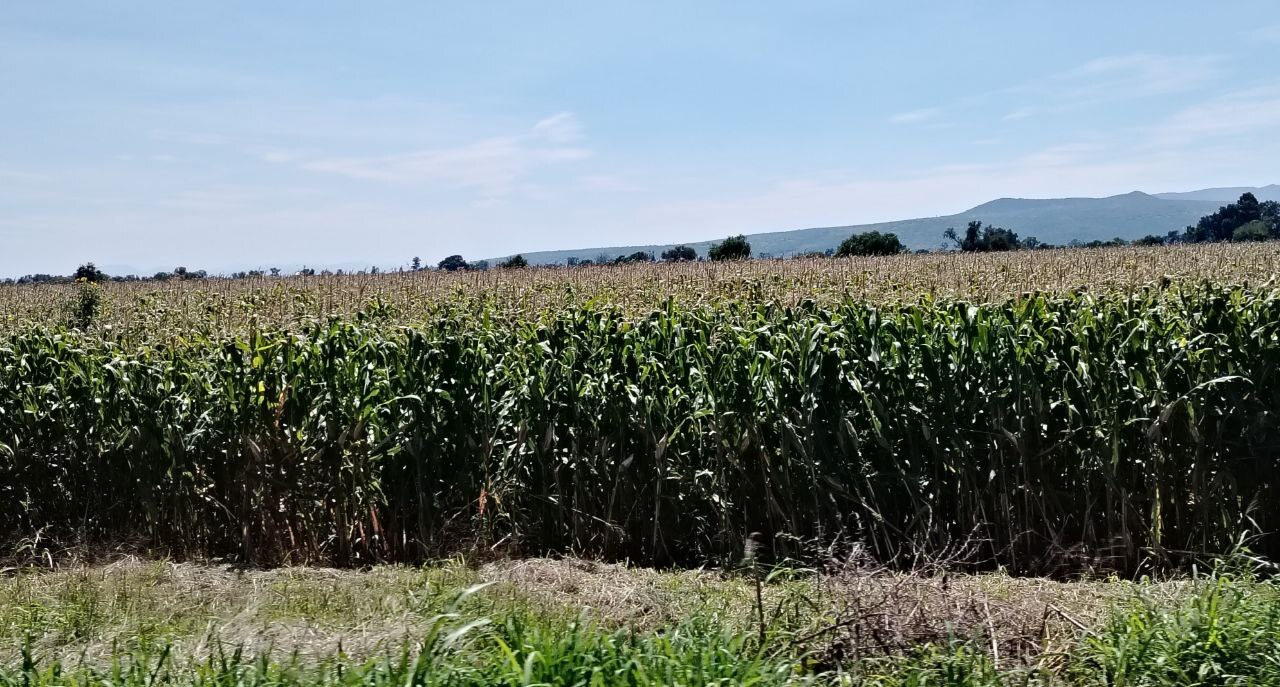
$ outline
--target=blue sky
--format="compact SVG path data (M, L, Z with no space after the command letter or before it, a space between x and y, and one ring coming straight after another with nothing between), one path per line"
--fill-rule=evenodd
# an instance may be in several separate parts
M1273 1L975 2L476 2L305 3L301 2L9 2L0 12L0 275L68 271L84 260L151 271L180 264L217 270L276 265L399 264L416 255L433 262L452 252L477 258L533 250L707 239L734 233L857 223L952 213L999 196L1050 197L1280 182L1280 16Z

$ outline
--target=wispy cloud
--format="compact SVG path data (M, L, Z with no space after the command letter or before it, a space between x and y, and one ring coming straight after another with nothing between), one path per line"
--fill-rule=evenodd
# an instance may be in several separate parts
M1012 89L1008 93L1025 101L1003 117L1004 121L1014 121L1041 114L1053 114L1113 102L1193 91L1209 83L1220 74L1220 58L1215 56L1178 56L1138 53L1095 58L1076 67Z
M597 175L586 175L578 178L579 183L582 187L592 190L633 192L646 190L645 186L617 175L601 174Z
M1202 88L1221 75L1222 57L1206 55L1184 56L1136 53L1095 58L1069 69L1049 74L1033 81L993 91L970 95L947 104L902 112L890 116L887 121L894 124L918 124L941 125L947 115L965 113L996 101L1013 102L1013 107L1000 119L1011 122L1046 114L1055 114L1127 100L1189 92Z
M1247 135L1260 137L1273 136L1280 127L1280 88L1268 87L1235 92L1185 109L1172 115L1155 127L1153 139L1160 144L1181 144L1217 137Z
M347 157L329 157L302 161L297 165L304 170L337 174L353 178L396 183L438 183L452 186L481 188L492 194L508 192L535 168L553 164L586 159L593 154L589 148L571 144L581 138L581 128L572 113L560 113L536 123L528 132L520 135L490 138L455 147L420 150L392 155Z
M232 143L231 139L225 136L214 134L186 131L181 131L162 129L155 129L148 132L150 138L159 141L195 145L224 145Z
M1248 39L1254 41L1267 43L1280 42L1280 24L1274 24L1274 25L1259 27L1242 32L1243 36Z
M582 139L582 128L576 117L571 112L561 112L536 123L533 128L533 132L549 141L557 143L566 143Z
M928 107L895 114L889 117L889 122L897 124L909 124L920 123L935 120L943 114L943 109L939 107Z

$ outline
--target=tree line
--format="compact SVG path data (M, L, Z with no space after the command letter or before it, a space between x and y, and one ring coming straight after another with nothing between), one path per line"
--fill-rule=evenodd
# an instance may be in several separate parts
M1130 242L1117 237L1107 241L1073 241L1067 246L1092 248L1131 245L1146 246L1227 241L1258 241L1280 239L1280 203L1273 201L1259 202L1254 194L1246 192L1236 202L1225 205L1181 231L1170 231L1164 236L1151 234ZM942 235L949 248L963 252L991 252L1056 248L1053 244L1041 243L1035 236L1021 238L1016 231L971 220L962 233L950 227ZM182 265L150 276L109 276L89 261L69 275L33 274L16 279L0 279L0 284L48 284L187 280L209 278L206 270L190 270ZM796 255L803 258L824 257L885 256L909 252L895 233L868 231L851 235L833 249ZM693 247L678 244L657 255L644 251L615 255L601 253L594 259L567 258L566 266L617 265L660 261L670 263L698 261L702 259ZM744 235L738 234L711 245L705 258L711 261L745 260L752 258L752 247ZM434 268L441 271L483 271L491 268L487 259L470 262L456 253L440 260ZM234 279L281 276L281 268L241 271L227 275ZM520 253L498 262L499 269L518 269L527 267L529 263ZM302 276L346 275L343 269L318 271L304 266L296 274ZM412 257L407 270L415 272L430 269L417 257ZM379 267L373 266L352 274L379 274Z

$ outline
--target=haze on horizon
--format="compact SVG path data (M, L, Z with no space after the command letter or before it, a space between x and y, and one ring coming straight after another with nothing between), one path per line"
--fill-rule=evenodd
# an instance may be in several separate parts
M1272 2L1172 3L926 2L911 8L873 2L741 3L476 3L454 6L399 1L358 8L296 2L187 4L151 2L11 3L0 23L0 86L7 98L0 119L0 276L69 271L85 260L149 271L179 264L219 271L277 264L380 264L459 253L472 258L571 247L697 241L726 235L951 214L996 197L1092 196L1276 183L1280 145L1280 24Z

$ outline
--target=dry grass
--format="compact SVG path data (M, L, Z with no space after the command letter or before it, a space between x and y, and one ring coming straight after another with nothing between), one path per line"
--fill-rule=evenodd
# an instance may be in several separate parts
M410 642L465 588L487 581L493 585L470 598L461 611L468 617L498 617L528 612L542 618L571 618L585 612L606 626L659 630L694 616L714 617L731 627L750 629L756 620L752 577L704 570L660 571L579 560L530 559L493 562L476 568L457 561L426 567L385 566L363 571L299 568L239 572L213 566L127 559L116 563L51 571L12 571L0 580L0 645L5 656L28 639L40 655L75 661L101 661L118 651L172 644L179 655L204 656L216 646L243 646L251 652L295 653L316 659L341 651L358 658ZM849 569L833 573L792 575L763 586L767 623L795 641L827 646L833 657L848 658L894 653L953 637L976 639L992 647L1003 662L1024 662L1062 650L1081 628L1095 626L1116 601L1139 594L1172 602L1185 587L1181 582L1159 585L1118 582L1055 582L998 575L930 577Z

